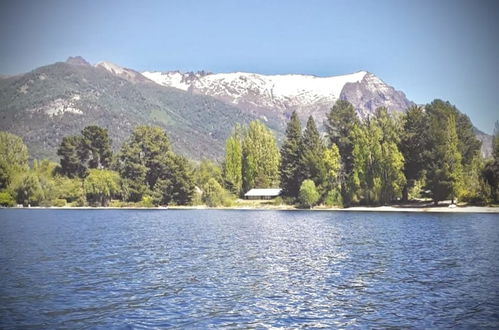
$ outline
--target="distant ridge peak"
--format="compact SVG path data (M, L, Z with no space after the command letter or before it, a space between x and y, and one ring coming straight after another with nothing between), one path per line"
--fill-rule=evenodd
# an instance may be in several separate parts
M94 65L97 68L101 68L115 75L134 83L139 82L147 82L152 83L151 81L140 73L132 69L126 68L118 65L111 62L106 61L102 61Z
M79 56L73 56L75 57L70 56L66 61L66 63L74 65L81 65L90 66L90 62L89 64L83 57Z

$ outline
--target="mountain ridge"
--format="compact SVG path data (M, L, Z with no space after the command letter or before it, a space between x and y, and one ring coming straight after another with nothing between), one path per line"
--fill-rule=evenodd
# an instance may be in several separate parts
M191 72L170 71L166 72L140 72L105 61L92 65L80 56L68 58L66 62L59 62L38 68L26 74L0 78L0 113L2 120L0 128L24 137L36 158L45 157L56 159L55 152L62 135L76 134L86 125L97 124L109 129L117 149L136 124L157 124L168 131L175 149L194 159L211 158L219 159L223 154L224 141L237 121L244 124L257 118L265 123L274 131L279 141L283 136L286 123L292 111L296 110L302 120L312 115L321 127L329 110L338 99L345 99L352 103L360 117L365 118L372 114L378 106L386 106L390 112L401 112L414 103L406 98L404 93L387 84L375 75L367 71L337 76L325 77L298 74L272 75L238 72L231 73ZM484 152L491 148L491 137L477 130L477 135L484 143Z
M375 81L379 93L398 93L398 102L393 105L386 101L391 98L386 94L384 105L392 111L401 111L413 103L406 99L404 94L387 85L373 74L365 70L361 70L354 73L324 77L302 74L292 74L268 75L244 72L199 74L195 73L182 73L178 71L166 72L155 71L155 72L146 71L141 74L160 85L177 88L199 94L209 95L227 102L247 108L265 108L275 111L286 111L299 110L298 112L306 112L300 117L306 117L311 114L317 114L318 110L323 110L324 106L329 108L340 98L344 88L348 84L371 84ZM353 99L353 105L362 117L372 114L375 109L366 106L366 102L357 104ZM303 109L307 107L312 108L308 111ZM387 88L382 90L379 86Z

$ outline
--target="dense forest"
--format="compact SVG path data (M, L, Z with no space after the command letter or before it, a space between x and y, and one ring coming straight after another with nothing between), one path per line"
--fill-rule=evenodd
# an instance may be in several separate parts
M481 142L476 139L470 119L449 103L437 100L423 107L414 105L403 114L390 115L385 108L378 108L374 115L364 120L359 119L352 105L348 101L338 100L327 115L325 135L320 133L313 118L309 118L304 129L295 111L287 124L285 139L279 151L274 134L262 122L254 121L246 126L236 125L226 141L224 160L221 165L207 159L196 164L173 151L167 133L157 126L137 126L118 152L113 153L108 130L97 126L88 126L78 135L64 137L58 149L59 163L43 160L34 160L30 167L27 147L19 136L0 131L0 206L83 206L148 207L164 205L187 205L232 206L248 189L280 187L284 190L274 203L284 203L308 208L317 205L332 207L346 207L358 205L385 205L423 199L431 200L436 204L441 201L448 200L478 205L498 203L499 159L499 128L496 123L492 158L484 160L480 152Z

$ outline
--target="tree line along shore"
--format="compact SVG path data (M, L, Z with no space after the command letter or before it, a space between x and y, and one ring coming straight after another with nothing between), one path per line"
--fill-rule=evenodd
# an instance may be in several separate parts
M6 132L0 132L0 205L4 206L119 207L144 207L197 205L233 207L258 207L263 204L239 200L251 188L282 188L282 194L266 204L305 208L324 207L380 206L398 204L417 199L431 200L435 205L444 200L472 205L492 205L498 203L499 155L499 128L497 122L493 143L493 156L485 160L480 152L481 142L476 138L470 119L448 102L436 100L425 106L412 106L404 113L390 113L386 108L378 108L372 116L360 120L349 101L339 100L331 109L324 124L325 134L320 133L313 117L309 117L303 130L297 115L294 111L287 124L285 139L280 149L272 132L261 121L254 121L245 126L236 124L226 141L225 156L221 164L206 159L196 163L173 151L167 133L163 129L153 126L137 126L118 152L113 153L107 129L96 126L85 127L79 135L64 137L58 149L59 163L43 160L34 160L30 166L28 151L21 138Z

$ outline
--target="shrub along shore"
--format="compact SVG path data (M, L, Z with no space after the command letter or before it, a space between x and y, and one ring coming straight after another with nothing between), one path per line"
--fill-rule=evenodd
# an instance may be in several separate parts
M58 149L59 163L43 160L34 160L30 166L28 150L20 137L0 131L0 206L65 207L150 208L164 207L175 208L281 209L312 208L319 210L348 208L346 210L459 212L463 210L493 212L498 208L431 207L423 203L410 205L409 201L426 199L435 205L448 200L459 205L492 205L498 203L499 153L499 128L496 123L492 158L484 159L480 152L481 142L475 137L471 120L448 102L437 100L423 107L413 106L403 113L392 113L381 107L369 118L360 119L350 103L340 100L331 109L324 124L325 134L320 133L313 117L309 117L303 130L296 112L291 113L282 147L278 148L274 134L261 122L255 121L246 126L236 125L227 140L224 160L220 163L211 160L191 161L173 151L167 133L157 126L137 126L118 152L113 153L107 129L96 126L88 126L78 135L64 137ZM282 187L282 195L271 201L259 202L240 200L244 193L253 188L275 188Z

